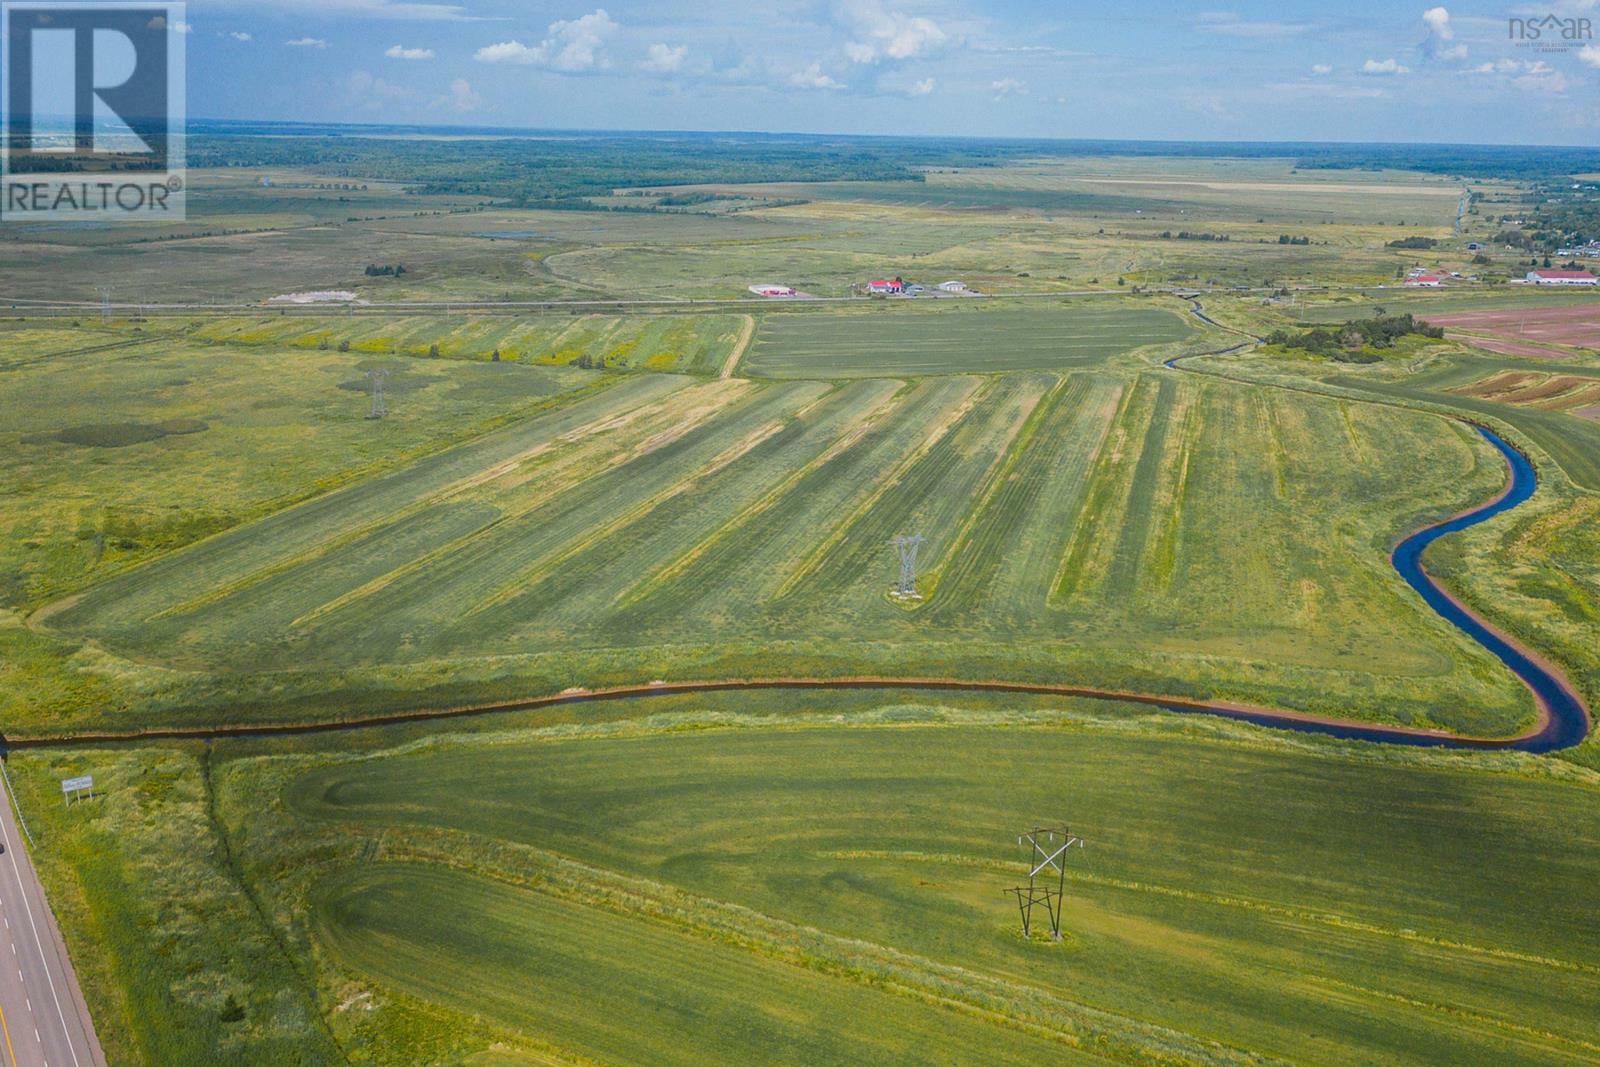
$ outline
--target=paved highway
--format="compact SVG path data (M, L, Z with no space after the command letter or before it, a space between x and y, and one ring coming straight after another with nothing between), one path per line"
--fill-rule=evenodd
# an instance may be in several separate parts
M24 846L25 842L8 796L0 799L0 842L6 850L0 857L0 1067L105 1067L106 1062L54 918Z

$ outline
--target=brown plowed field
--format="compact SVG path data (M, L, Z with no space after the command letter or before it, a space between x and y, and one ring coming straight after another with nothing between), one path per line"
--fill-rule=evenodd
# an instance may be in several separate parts
M1600 302L1551 307L1469 311L1426 315L1429 324L1493 339L1485 344L1477 338L1462 338L1487 349L1508 354L1550 358L1559 354L1531 346L1539 344L1552 344L1579 347L1600 347Z

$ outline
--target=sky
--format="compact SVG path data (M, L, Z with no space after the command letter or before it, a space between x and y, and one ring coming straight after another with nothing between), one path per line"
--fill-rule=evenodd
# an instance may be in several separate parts
M718 130L995 137L1374 141L1600 145L1600 36L1600 0L1556 0L1552 3L1277 2L1216 6L1160 2L808 0L755 3L724 0L535 0L190 0L187 8L188 114L197 118L643 130ZM1512 21L1550 18L1537 40L1517 39Z

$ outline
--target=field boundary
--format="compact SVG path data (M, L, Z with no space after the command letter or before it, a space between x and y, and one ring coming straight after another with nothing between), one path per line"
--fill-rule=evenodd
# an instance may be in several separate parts
M207 740L334 733L413 723L477 717L566 705L704 693L776 690L888 690L970 692L1064 697L1137 704L1174 712L1213 715L1260 725L1350 739L1428 747L1551 751L1544 747L1531 747L1550 723L1549 709L1543 706L1536 725L1517 735L1498 738L1434 729L1379 724L1245 704L1078 685L924 677L847 676L838 678L791 677L663 682L591 689L578 688L553 694L492 703L418 709L343 720L161 728L139 731L108 731L0 740L0 751L65 748L92 745L175 740Z

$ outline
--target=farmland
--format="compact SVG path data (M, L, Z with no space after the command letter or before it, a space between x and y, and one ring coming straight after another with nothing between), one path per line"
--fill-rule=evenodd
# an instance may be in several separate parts
M56 847L46 861L73 890L67 920L107 932L105 963L130 992L103 1005L107 1040L133 1058L196 1059L220 1047L239 1063L355 1055L380 1063L454 1059L495 1047L506 1057L696 1063L708 1049L728 1060L849 1063L908 1051L933 1035L958 1059L990 1062L1146 1060L1157 1051L1185 1062L1243 1062L1247 1052L1302 1062L1382 1058L1569 1063L1591 1055L1599 987L1589 966L1596 835L1594 776L1529 759L1384 752L1145 712L1028 699L885 705L881 696L842 695L679 697L639 707L532 713L487 732L406 740L404 732L370 737L349 754L341 741L223 743L215 750L125 749L13 756L12 774ZM1013 837L1020 812L1061 812L1092 831L1069 865L1066 943L1022 942L1005 888L1023 867ZM70 815L47 799L56 775L87 771L107 783L107 800ZM246 1007L241 1024L214 1021L227 997ZM184 905L168 905L169 879L189 887Z
M1411 599L1380 562L1384 547L1414 525L1490 495L1504 476L1498 460L1466 430L1428 416L1183 377L1181 372L1098 370L817 382L635 376L415 463L224 532L98 584L47 611L47 632L144 664L215 678L211 697L186 684L141 700L143 721L209 719L223 693L235 717L284 716L301 689L301 715L327 715L332 702L373 710L414 703L418 686L463 698L661 677L743 674L759 645L762 675L911 673L1080 679L1109 688L1218 694L1255 703L1486 732L1510 732L1528 720L1527 697L1473 645ZM926 530L921 603L910 610L885 598L889 538L907 529ZM1330 446L1365 457L1361 465L1331 467L1317 460ZM1368 501L1357 526L1338 508L1351 497ZM266 683L281 697L253 712Z
M299 348L342 349L359 353L516 362L601 369L671 371L714 374L731 351L745 324L743 316L679 314L625 315L552 313L520 316L464 315L454 318L395 316L370 317L306 316L227 317L198 320L187 336L196 341L226 346L276 345Z
M0 323L0 734L35 856L112 1062L146 1063L1055 1062L1583 1062L1600 1057L1594 908L1600 904L1600 746L1592 739L1557 754L1400 749L1153 709L1202 706L1506 739L1534 727L1540 709L1516 675L1403 582L1389 555L1407 534L1489 501L1506 486L1506 460L1472 424L1493 428L1537 468L1534 497L1429 548L1425 565L1450 594L1600 701L1600 358L1593 349L1595 295L1512 288L1530 253L1498 235L1508 214L1540 212L1550 190L1515 171L1461 171L1437 148L1321 161L1320 149L1159 154L1059 146L604 138L445 142L273 136L199 138L190 221L177 226L0 231L11 320ZM1018 830L1061 819L1090 839L1069 865L1064 941L1017 935ZM1272 333L1410 312L1448 328L1373 347L1347 329L1319 354L1259 341ZM982 297L858 298L863 280L898 275L925 285L960 278ZM897 536L922 534L913 597L894 596ZM1417 266L1466 274L1435 293L1386 288ZM348 307L283 307L273 296L326 289L355 293ZM826 300L755 300L752 281L792 284ZM63 806L59 779L88 774L95 797ZM956 688L957 683L1054 686L1055 695ZM383 375L388 415L372 418L371 374ZM110 274L117 304L102 318L94 288Z
M1165 307L1075 307L1064 309L1029 308L994 314L985 309L958 309L919 314L867 313L766 316L744 361L744 372L754 377L831 378L1059 369L1092 365L1145 346L1172 345L1188 340L1194 333L1178 309Z

